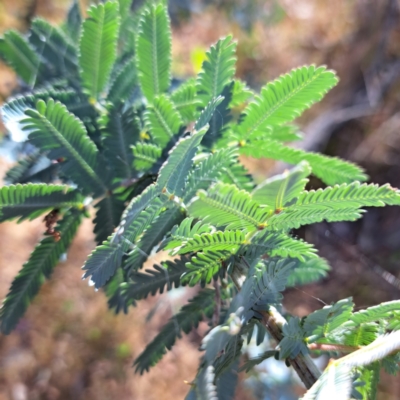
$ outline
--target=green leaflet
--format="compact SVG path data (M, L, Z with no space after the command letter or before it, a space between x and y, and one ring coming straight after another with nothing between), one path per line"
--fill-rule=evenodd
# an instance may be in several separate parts
M41 152L38 149L29 155L19 160L18 160L17 164L10 168L5 175L4 179L7 183L12 184L22 183L25 178L29 176L29 171L35 166L38 161L42 156Z
M27 109L26 113L27 117L22 122L24 129L30 132L29 137L30 142L44 151L48 151L47 156L51 159L64 159L60 164L63 172L78 184L84 193L94 193L99 195L106 190L105 185L97 173L98 163L98 151L95 145L90 139L81 121L68 111L64 105L51 99L46 103L40 99L37 103L36 110Z
M232 94L232 98L229 105L232 108L241 106L249 101L254 95L254 94L251 89L248 88L244 82L238 79L234 79L234 84Z
M193 162L193 158L202 139L208 127L205 127L199 131L195 132L188 137L180 139L173 149L170 151L168 160L164 163L159 172L157 183L160 189L166 189L168 193L173 194L176 196L182 196L186 179Z
M351 298L344 299L330 306L326 306L310 314L306 317L303 325L305 333L308 337L308 342L312 343L321 338L323 338L340 326L344 324L350 317L352 313L354 305Z
M165 95L161 95L153 97L153 102L148 106L144 115L144 120L147 128L156 144L163 148L178 134L183 123L178 112L170 99Z
M292 359L301 353L305 355L309 352L304 339L304 332L300 323L300 319L296 317L292 317L288 322L282 326L282 331L284 336L279 345L280 350L279 353L279 359L283 360L289 357Z
M356 180L363 181L367 180L367 176L364 172L362 168L354 164L335 157L331 157L316 153L308 152L287 146L274 140L266 139L247 142L240 148L241 154L257 158L269 158L286 162L290 164L297 164L302 161L306 161L310 164L313 174L329 185L345 183L350 183Z
M141 17L139 24L139 29L136 40L137 67L140 86L144 95L149 102L153 101L154 97L167 91L169 87L171 78L171 35L169 18L166 6L159 4L150 4L145 10Z
M106 118L104 118L105 125L102 134L102 142L105 148L104 157L110 169L113 180L117 181L133 179L134 174L132 167L132 163L134 158L130 147L138 141L140 133L139 121L132 108L125 109L122 103L118 103L111 107Z
M113 232L115 228L119 225L120 219L125 207L124 202L118 199L114 196L106 196L96 204L95 207L97 209L95 217L93 221L95 225L94 228L94 232L96 236L96 243L100 244L108 238Z
M235 65L236 59L235 55L236 47L236 43L232 41L232 36L228 36L219 40L215 45L211 46L209 50L206 54L207 58L203 63L202 70L199 74L197 80L197 90L198 96L202 103L203 107L213 99L221 95L226 85L229 85L235 72Z
M65 253L73 239L80 224L82 216L82 212L77 210L70 210L65 214L63 218L54 229L60 233L60 240L56 241L52 236L45 237L36 247L30 256L29 260L24 264L21 270L13 282L0 311L1 330L4 334L8 334L14 329L18 322L25 312L29 304L36 295L45 279L48 279L62 254Z
M209 223L218 227L224 227L227 229L240 229L255 230L263 227L265 221L268 216L268 212L264 211L251 197L247 192L238 190L236 186L218 183L206 193L205 191L199 191L198 196L188 208L189 214L197 218L201 218L204 222Z
M171 349L177 339L181 337L181 332L188 333L194 328L198 326L199 323L205 316L209 318L212 314L214 309L214 290L209 289L205 289L192 299L175 315L171 319L161 330L159 334L147 346L145 350L135 361L136 371L142 373L149 370L153 366L163 357L167 350Z
M43 72L38 55L35 52L21 35L14 31L7 31L0 39L0 54L1 58L15 70L18 76L30 86L33 87L42 81L42 76Z
M122 257L131 249L135 247L135 243L142 233L144 232L161 210L163 206L163 202L158 196L158 192L154 186L150 186L143 194L135 198L124 212L122 216L122 220L116 232L112 235L92 252L83 267L85 271L84 278L90 277L96 289L105 285L109 279L113 276L118 267L122 265Z
M252 198L261 205L266 205L268 209L277 210L282 210L289 202L298 197L303 190L308 181L307 177L311 174L311 170L307 162L301 162L298 166L280 175L275 175L256 187L252 193Z
M173 203L169 208L159 214L136 243L134 249L129 253L128 257L124 263L124 269L128 270L129 272L138 270L148 258L153 249L158 245L175 224L179 223L184 217L182 211Z
M254 316L260 315L257 312L267 310L269 306L278 303L283 297L281 293L285 288L288 277L296 265L296 261L289 259L270 258L252 266L240 292L236 296L234 300L237 307L244 306L244 312L243 317L247 322Z
M280 125L291 121L300 115L303 111L322 98L324 94L336 84L338 80L334 72L325 69L325 67L305 66L293 70L289 73L282 76L262 88L260 96L256 96L255 101L249 104L245 110L245 117L237 130L241 140L254 136L256 132L261 132L267 127L271 125Z
M205 160L201 161L192 172L188 176L187 182L183 199L185 203L189 202L195 195L198 190L206 189L213 185L228 167L234 163L236 159L236 153L235 149L226 148L216 151L208 156Z
M1 109L3 120L6 126L10 126L10 132L14 129L14 124L20 125L27 109L33 108L34 109L38 100L43 100L47 102L51 99L61 102L67 107L68 111L72 113L77 117L81 119L93 119L97 117L95 110L92 105L89 104L85 96L72 90L63 90L52 89L48 90L38 90L31 94L17 96L8 101Z
M392 188L388 185L380 186L372 184L360 184L358 181L348 185L344 184L315 191L304 191L298 197L295 203L285 208L278 214L273 215L268 221L268 225L276 229L286 229L297 228L302 225L318 222L323 220L332 221L348 220L354 218L358 218L363 210L359 210L363 206L370 206L381 207L385 205L400 205L400 195L399 191Z
M182 275L181 280L182 283L187 283L192 287L200 281L203 283L209 283L215 274L219 271L222 266L224 261L229 258L233 253L229 250L219 250L221 251L208 250L210 251L200 252L193 256L190 261L186 265L188 272Z
M34 47L37 53L41 55L47 62L46 66L50 68L51 74L58 78L65 78L77 85L79 76L78 71L77 56L75 48L66 35L58 28L51 25L46 21L42 19L37 18L33 20L31 27L31 33L29 37L29 41Z
M131 274L129 282L123 287L124 296L131 302L135 303L135 301L147 298L150 294L154 296L157 293L163 294L165 288L168 291L181 286L180 278L183 273L187 271L185 264L189 261L184 256L183 258L170 261L165 261L160 264L162 265L154 265L152 270L145 270L145 273L139 272L135 272Z
M238 158L236 158L234 163L230 165L225 167L224 171L222 171L220 179L223 183L236 185L238 189L250 192L254 189L254 184L253 179L251 175L245 167L240 162Z
M127 100L138 87L138 81L135 61L134 58L129 58L122 66L116 74L116 75L110 84L110 87L107 96L107 100L113 103L118 103L124 100Z
M239 230L235 231L224 230L224 232L218 231L211 233L194 234L192 238L184 242L182 246L181 245L177 254L183 254L192 252L205 251L211 250L216 251L226 250L233 253L243 244L245 240L245 236L244 232Z
M284 233L271 232L267 231L261 231L245 242L240 252L244 254L249 262L254 261L266 254L270 256L278 256L284 258L290 257L291 258L295 258L304 263L307 260L316 258L316 249L310 244L299 239L295 239Z
M77 190L65 185L53 185L28 183L23 185L20 184L7 186L0 188L0 222L19 217L18 223L25 219L34 219L48 211L56 208L73 207L82 208L84 197Z
M161 247L165 250L170 249L174 249L179 248L185 243L189 240L195 237L204 233L210 233L213 228L207 224L203 224L199 221L193 224L195 218L185 218L179 225L175 225L171 230L170 235L163 243ZM174 255L178 253L174 251L170 253Z
M312 283L318 281L322 278L326 277L330 269L330 268L326 260L320 257L315 257L313 258L307 259L303 262L299 262L295 270L289 275L287 286L306 285L304 284Z
M146 171L153 167L157 162L161 156L162 152L162 148L157 146L150 143L137 142L137 145L132 146L133 158L133 167L138 171Z
M218 106L222 103L224 99L222 96L220 96L211 99L204 108L201 112L198 118L195 123L194 129L199 130L205 127L209 123L213 116Z
M115 61L116 57L118 34L120 19L119 15L118 2L113 1L109 1L103 4L101 3L96 6L91 6L88 12L88 18L83 22L79 48L79 63L83 86L93 101L96 101L101 95L108 81L112 67Z
M82 16L81 13L78 0L74 0L68 12L66 21L63 27L64 30L68 35L73 42L78 42L81 31Z
M192 121L196 120L198 113L197 108L201 105L196 95L196 82L194 78L190 78L179 86L171 95L171 99L174 104L176 109L180 115L184 123L187 124Z

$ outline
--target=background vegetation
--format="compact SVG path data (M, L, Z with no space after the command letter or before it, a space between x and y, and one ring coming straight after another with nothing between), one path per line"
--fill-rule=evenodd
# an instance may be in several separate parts
M400 138L399 134L400 116L398 111L400 72L399 9L396 1L383 0L379 2L341 1L334 7L322 0L253 1L249 9L247 1L171 1L171 13L174 24L174 73L186 77L199 69L206 48L219 37L232 31L238 42L238 74L255 88L294 67L307 63L326 64L337 71L342 81L320 106L315 107L301 122L307 136L303 147L340 156L357 162L367 169L373 182L400 187L399 152ZM0 336L0 399L152 399L183 398L189 388L183 382L193 378L198 362L197 349L201 335L193 334L183 339L163 360L158 366L142 377L134 375L130 366L133 358L139 354L150 338L167 319L176 306L186 300L176 293L163 303L152 299L126 316L115 317L107 310L105 298L81 281L82 272L79 267L94 244L89 221L85 221L64 265L56 269L52 280L46 284L16 331L8 337ZM318 299L328 304L335 299L353 295L358 306L364 306L399 298L398 264L400 231L398 210L390 208L370 210L362 220L356 223L318 224L297 233L317 246L333 267L329 278L318 284L287 293L285 306L293 313L301 316L322 305ZM4 297L12 279L42 233L43 223L39 220L16 226L13 222L0 225L1 246L0 259L0 296ZM5 1L0 2L1 30L12 27L24 30L33 15L38 14L56 22L62 19L69 1ZM270 163L248 160L248 166L254 173L264 177L280 170L283 166ZM4 99L16 85L12 73L2 66L0 72L0 94ZM382 399L399 398L400 384L383 378L381 386ZM262 385L252 380L242 383L237 399L263 398L261 392L252 395L248 385L262 392ZM12 156L4 143L1 149L1 172L12 163ZM164 308L165 312L143 324L153 307ZM206 330L206 326L200 326L200 334ZM317 188L320 182L314 181L312 187Z

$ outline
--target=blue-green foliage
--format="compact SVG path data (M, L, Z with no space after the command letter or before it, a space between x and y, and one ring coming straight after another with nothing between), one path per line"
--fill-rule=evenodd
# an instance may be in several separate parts
M317 381L305 398L326 398L325 393L352 393L357 398L374 398L381 365L392 374L396 372L400 324L400 304L397 300L354 312L352 300L346 299L320 309L301 319L279 315L285 288L313 282L326 276L330 267L313 246L292 234L291 229L322 221L346 221L361 218L365 207L400 206L400 192L388 185L364 184L367 177L361 167L344 160L293 148L289 142L301 139L300 129L292 122L338 82L336 74L323 66L301 66L265 85L257 95L235 76L236 44L231 35L221 39L209 49L199 75L171 87L171 32L166 1L147 1L133 14L130 0L110 0L91 7L85 19L75 1L62 28L54 27L42 19L34 20L27 36L8 31L0 39L0 57L13 68L24 85L24 93L9 99L1 109L6 128L17 135L26 134L27 141L33 148L5 175L9 186L0 187L0 221L32 219L50 211L43 222L44 236L16 277L0 311L0 331L9 334L72 241L82 217L93 215L97 246L84 263L84 278L90 278L96 289L104 288L111 308L118 312L148 297L188 285L203 288L169 320L134 363L140 374L156 364L183 333L189 333L205 318L212 328L203 341L204 356L188 398L231 399L234 393L241 350L257 326L257 345L264 344L267 330L278 344L245 365L246 370L272 355L291 363L308 387ZM258 184L242 163L242 155L279 160L295 166ZM310 351L341 353L341 349L352 352L329 366L322 378L309 355ZM311 173L330 186L313 191L306 188ZM163 257L174 256L150 267L153 254Z

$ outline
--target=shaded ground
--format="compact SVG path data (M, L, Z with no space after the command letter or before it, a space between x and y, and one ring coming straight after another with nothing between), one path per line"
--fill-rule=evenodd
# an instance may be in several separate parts
M324 102L311 110L301 121L307 137L302 147L341 156L364 166L374 182L400 187L400 133L399 94L400 30L398 2L393 0L371 1L337 1L333 8L331 2L320 0L253 1L260 8L249 32L243 28L243 1L232 2L218 1L210 6L203 6L201 1L193 2L204 8L174 28L173 63L176 73L183 76L193 74L195 58L220 36L233 32L238 41L238 75L257 88L267 81L299 65L313 63L324 63L338 71L341 81ZM182 399L189 389L183 380L193 380L199 357L197 349L201 335L195 333L181 340L159 365L143 376L134 375L131 363L171 314L174 304L181 303L185 298L169 298L160 303L160 312L146 325L146 316L159 299L151 299L127 316L114 316L107 311L105 298L81 281L81 265L94 245L90 222L86 221L69 252L68 261L57 268L51 281L46 283L16 332L6 337L0 335L0 400L49 399ZM296 315L304 315L323 305L316 297L327 303L352 295L358 308L399 298L400 216L398 209L389 208L369 210L364 219L356 223L320 224L302 230L297 233L314 244L332 265L332 274L323 282L287 292L284 305ZM12 280L43 232L43 224L39 220L24 224L6 223L0 225L0 298L4 297ZM24 29L30 13L37 12L59 21L68 2L37 1L36 8L29 8L29 1L0 0L0 24L3 29L11 26ZM267 161L248 160L248 166L260 179L284 167ZM384 376L380 399L396 399L400 397L400 382ZM0 65L0 97L6 97L15 85L13 73ZM250 395L238 392L236 399L251 399ZM321 184L314 179L309 186L317 189ZM0 178L5 170L5 161L1 161ZM183 11L178 9L176 16L180 18Z

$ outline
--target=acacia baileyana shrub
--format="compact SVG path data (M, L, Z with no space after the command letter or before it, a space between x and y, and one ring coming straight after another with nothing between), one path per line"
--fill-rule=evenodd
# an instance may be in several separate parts
M308 66L297 68L262 87L258 94L234 77L236 44L229 35L210 47L199 76L171 85L171 30L166 4L149 2L133 15L129 0L107 1L90 7L84 20L75 2L64 25L58 28L41 19L34 20L26 36L10 30L0 40L0 55L18 74L23 94L13 97L2 107L3 119L11 134L25 134L28 152L6 175L7 185L0 189L0 220L44 218L45 234L13 282L0 311L1 331L6 334L13 330L43 283L70 245L83 218L88 218L95 208L94 229L97 245L82 268L97 290L102 287L112 310L125 312L145 297L181 286L198 286L198 293L175 314L133 364L140 374L154 366L182 335L197 327L201 320L209 321L210 330L202 343L199 368L187 399L232 398L239 368L249 370L270 356L290 364L309 390L303 399L349 398L368 399L375 397L381 366L393 374L397 370L400 341L400 300L386 303L355 312L352 299L340 300L301 319L280 313L284 288L315 281L327 274L329 267L312 245L290 235L293 228L322 221L352 221L362 217L363 208L400 204L400 192L387 185L366 184L367 176L359 166L340 159L293 148L287 144L302 137L293 121L337 83L336 74L324 67ZM240 162L240 155L278 160L294 165L292 169L257 184ZM257 345L269 343L270 349L240 365L241 350L256 330ZM322 374L314 364L311 353L332 350L341 355L344 348L348 354L331 362ZM142 267L151 252L169 252L169 259L143 272ZM312 173L328 186L316 191L304 189Z

